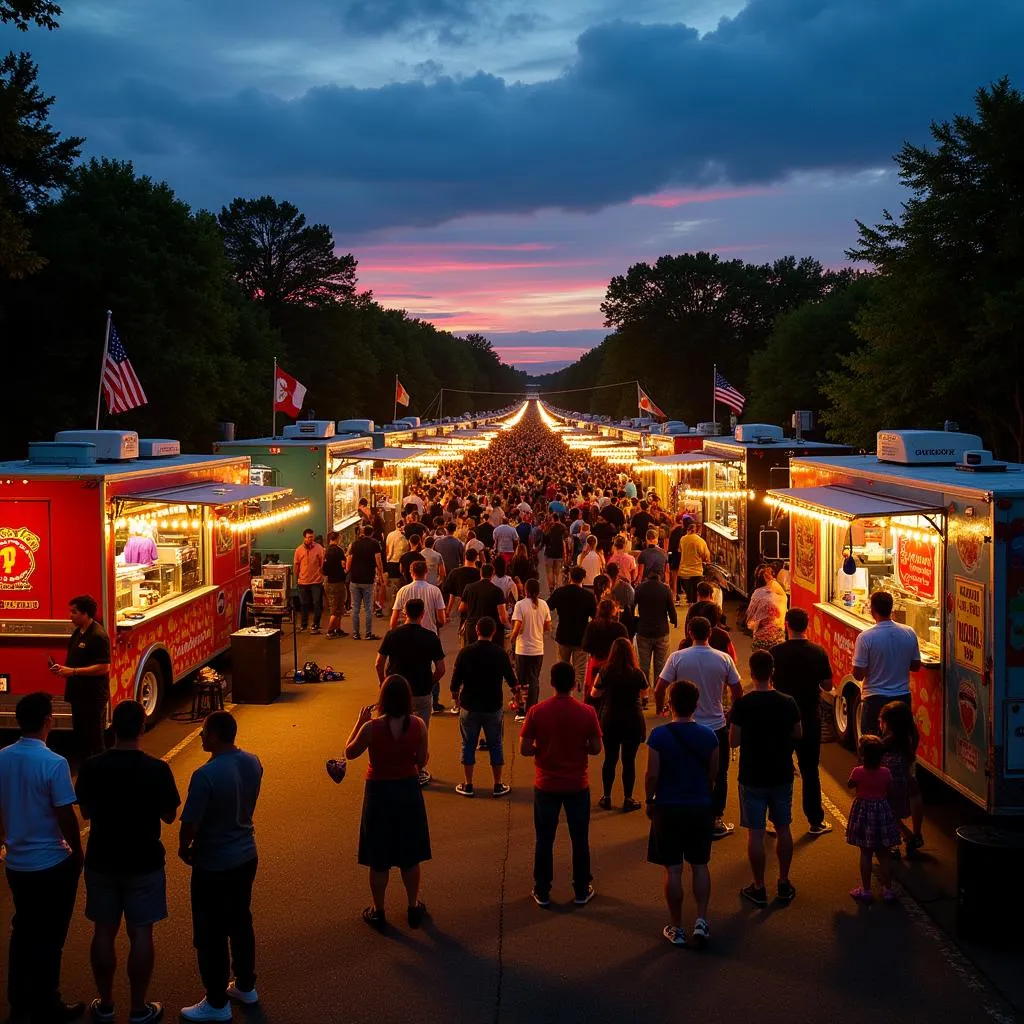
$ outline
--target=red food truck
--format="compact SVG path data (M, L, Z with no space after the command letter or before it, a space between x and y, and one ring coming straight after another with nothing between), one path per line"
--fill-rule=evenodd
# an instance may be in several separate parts
M918 762L990 813L1024 814L1024 466L994 460L977 436L943 431L880 431L875 454L863 456L797 457L790 463L790 487L769 490L765 499L776 521L790 526L791 604L810 614L809 637L827 649L837 690L831 700L838 737L851 746L858 737L859 684L853 677L853 652L858 635L871 626L869 595L883 589L893 596L893 618L915 630L922 657L922 668L909 676L912 702L920 736Z
M304 512L305 503L274 504L291 489L249 485L250 458L181 454L178 441L141 439L130 431L63 431L51 442L30 443L28 460L0 463L0 727L14 726L14 705L23 694L41 689L55 694L55 727L70 728L70 707L62 701L64 680L47 672L48 655L63 663L69 634L68 601L80 593L94 596L111 642L110 707L131 696L143 702L150 723L157 717L166 689L227 649L250 597L250 530Z

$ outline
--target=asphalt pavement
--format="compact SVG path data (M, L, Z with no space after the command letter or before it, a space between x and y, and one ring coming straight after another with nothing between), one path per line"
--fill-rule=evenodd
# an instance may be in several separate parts
M405 925L405 898L396 874L388 895L389 931L381 936L359 920L369 898L365 871L355 861L365 759L351 763L344 783L335 786L323 770L327 758L340 756L359 707L375 699L374 643L303 636L300 655L345 670L344 682L286 685L272 706L238 705L239 744L261 756L266 772L256 819L260 864L254 895L260 1004L234 1017L284 1024L415 1020L419 1024L663 1022L670 1019L725 1020L747 1012L763 1021L908 1022L1017 1020L1008 1001L928 916L947 894L951 845L936 834L924 861L901 874L913 892L915 872L933 887L920 904L907 891L897 905L858 906L847 895L857 880L857 855L840 828L851 799L844 785L853 756L832 745L825 748L823 786L836 831L813 839L796 813L795 902L759 910L737 895L749 879L742 830L715 845L712 858L711 945L705 952L671 947L660 935L666 921L659 869L645 862L647 822L642 812L594 811L590 828L596 898L584 908L572 905L567 834L559 830L552 908L543 911L531 901L533 764L516 753L518 727L507 715L505 727L509 797L496 801L483 784L472 801L453 792L461 775L457 718L434 715L430 729L432 784L425 790L434 858L424 866L423 894L430 916L418 932ZM169 1019L202 995L191 942L187 868L174 857L176 826L166 828L170 919L157 927L157 966L150 997L164 1001ZM183 797L191 772L205 759L192 724L170 721L147 734L147 748L169 757ZM83 889L64 957L64 996L89 1000L94 993L88 962L90 927L82 915ZM116 992L121 1021L127 1019L127 987L121 971ZM733 761L727 819L739 821ZM0 894L0 927L8 926L12 906L6 888ZM441 636L452 657L458 643L450 625ZM478 781L489 780L486 753L479 754ZM688 895L683 918L691 925L694 909ZM773 886L776 867L770 850L768 880ZM600 758L594 758L591 779L598 779ZM290 637L282 664L291 667ZM999 984L1014 999L1013 985Z

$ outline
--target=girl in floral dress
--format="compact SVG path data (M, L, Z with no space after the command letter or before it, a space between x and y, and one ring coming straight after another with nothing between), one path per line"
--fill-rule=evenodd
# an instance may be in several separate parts
M890 770L881 763L886 749L881 738L874 735L865 735L860 739L859 750L861 762L851 773L848 784L857 794L852 804L847 826L847 842L859 848L861 885L850 892L851 897L858 902L870 903L873 898L871 888L872 861L877 859L882 885L882 897L887 902L895 901L896 896L891 887L891 848L900 842L900 828L888 800L892 777Z

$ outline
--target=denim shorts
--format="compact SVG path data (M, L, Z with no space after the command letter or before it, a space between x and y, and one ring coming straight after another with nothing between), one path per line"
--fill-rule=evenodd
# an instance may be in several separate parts
M767 818L776 826L786 826L792 823L793 782L769 787L756 787L740 784L739 793L742 827L757 830L765 830Z
M491 766L496 766L504 764L503 750L502 711L490 712L476 712L462 709L460 713L460 730L462 741L462 765L475 765L477 744L481 730L487 743Z
M88 920L104 924L118 924L123 916L127 926L152 924L167 918L166 882L164 869L142 874L131 874L102 872L85 867L86 900L85 915Z

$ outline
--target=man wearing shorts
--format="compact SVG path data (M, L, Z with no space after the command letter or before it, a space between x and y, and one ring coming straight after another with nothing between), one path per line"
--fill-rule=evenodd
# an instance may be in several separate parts
M767 907L768 899L765 883L765 838L767 819L771 819L777 834L776 850L779 864L777 900L788 905L797 893L788 877L793 855L792 818L794 744L802 735L801 714L795 699L772 688L773 658L768 651L756 651L750 656L749 667L754 689L740 697L732 707L730 745L740 749L738 778L742 826L748 830L748 856L753 876L752 883L740 890L740 895L759 907Z
M710 884L709 864L712 841L713 814L711 792L718 773L719 743L714 731L693 721L700 696L699 687L687 680L678 680L668 688L668 698L672 711L672 723L653 728L647 741L649 749L647 771L645 779L647 816L651 821L648 851L648 861L666 867L665 896L671 922L663 930L663 935L672 945L685 946L686 937L682 922L682 878L684 861L691 865L693 894L698 909L692 935L697 946L707 945L710 935L707 919Z
M154 965L153 925L167 917L164 848L160 840L161 821L172 824L181 801L169 765L139 749L145 725L145 711L139 702L127 699L116 706L112 715L115 747L82 763L75 790L83 817L91 823L85 860L86 916L95 925L90 958L99 994L91 1005L91 1020L100 1024L116 1020L112 989L116 964L115 941L123 916L130 944L127 967L131 997L130 1024L153 1024L164 1013L160 1003L147 1000L147 991Z

